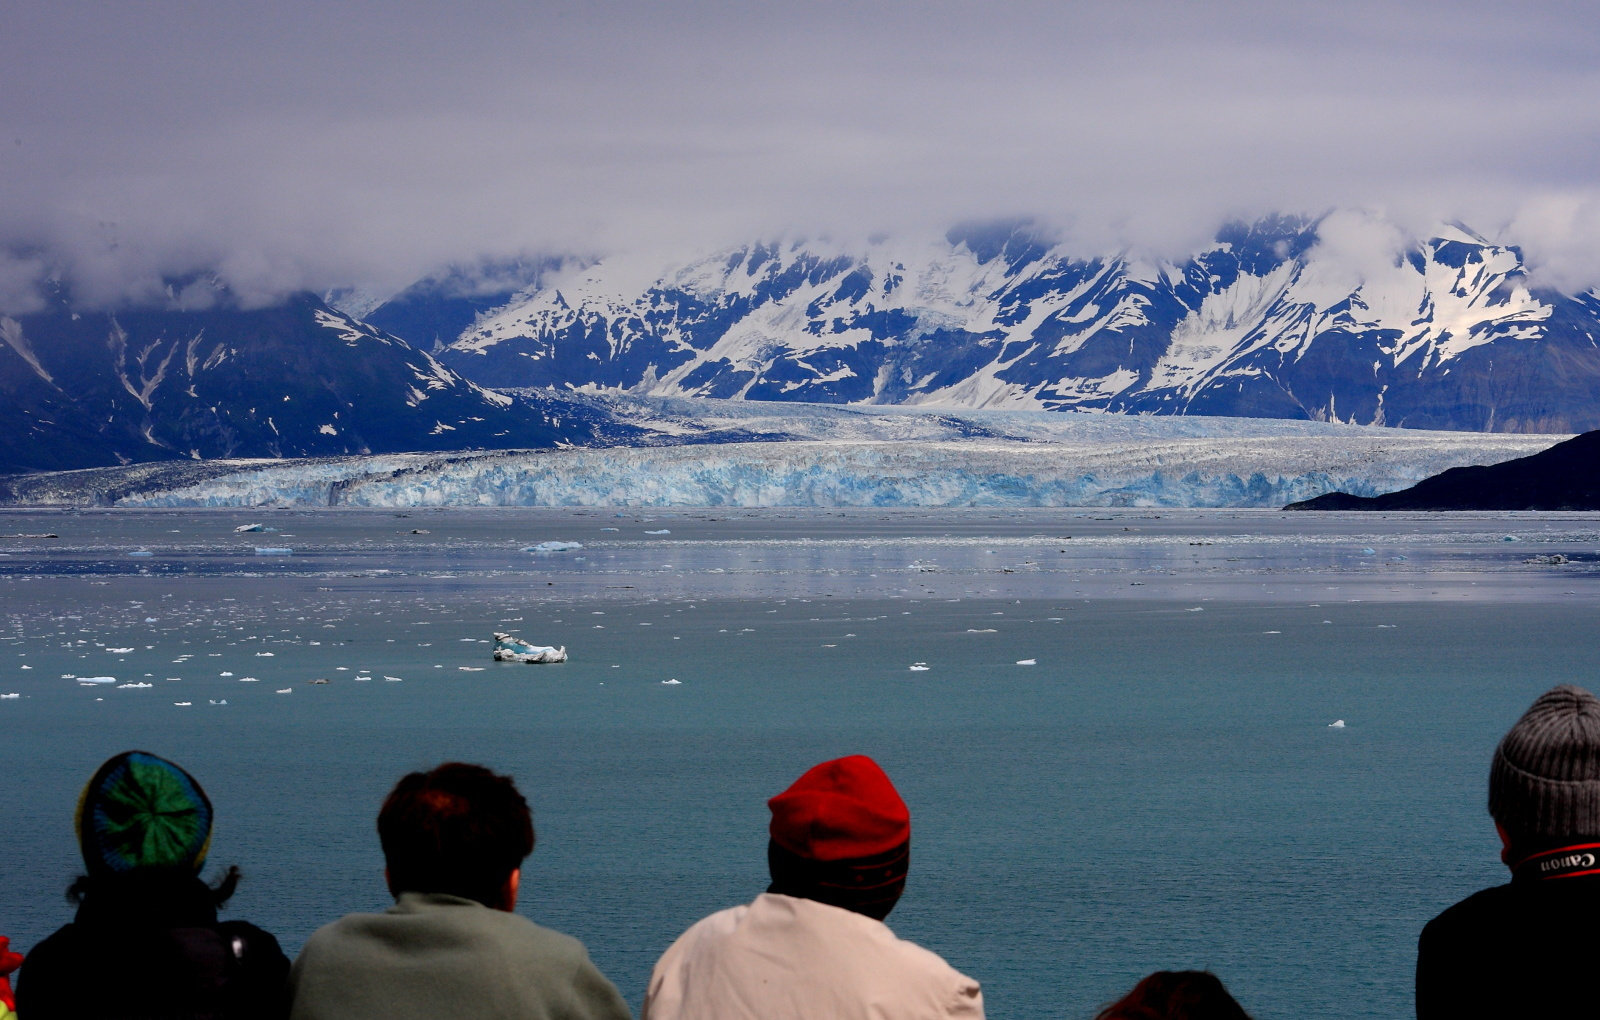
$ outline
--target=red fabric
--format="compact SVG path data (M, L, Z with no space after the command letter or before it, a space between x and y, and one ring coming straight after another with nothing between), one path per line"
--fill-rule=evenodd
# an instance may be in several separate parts
M10 940L6 937L0 937L0 1002L4 1003L7 1009L15 1012L15 1001L8 975L20 967L24 959L23 955L9 951Z
M909 811L884 771L869 757L856 755L821 763L805 773L790 788L767 802L772 812L771 839L789 851L814 861L834 861L873 856L888 852L910 840Z

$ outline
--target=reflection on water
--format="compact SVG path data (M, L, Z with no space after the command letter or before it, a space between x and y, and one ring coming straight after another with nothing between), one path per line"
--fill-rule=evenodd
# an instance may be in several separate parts
M0 761L7 783L0 906L6 932L25 950L69 915L60 892L73 873L72 802L95 763L130 746L172 755L197 773L219 807L214 861L247 871L236 908L296 947L320 922L385 902L372 818L398 773L459 756L516 773L534 802L540 834L523 911L582 938L636 1006L653 957L692 920L763 888L765 799L818 759L860 750L883 761L914 809L916 854L907 898L890 921L984 982L991 1017L1085 1016L1153 968L1211 966L1258 1017L1394 1016L1408 1012L1415 935L1429 915L1473 889L1503 880L1482 799L1492 744L1539 690L1563 680L1596 685L1591 654L1600 520L1592 515L1311 515L1270 512L806 511L638 513L556 510L3 513L1 537L0 694ZM535 667L489 661L494 630L569 648L570 663ZM582 544L560 553L522 552L544 541ZM1575 562L1554 566L1523 561L1559 553Z

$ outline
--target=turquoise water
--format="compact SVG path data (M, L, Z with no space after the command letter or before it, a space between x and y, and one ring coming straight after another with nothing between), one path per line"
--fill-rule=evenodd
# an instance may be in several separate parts
M386 905L373 818L399 773L460 757L514 773L534 805L540 844L525 873L522 913L579 937L636 1008L652 961L689 923L764 888L766 800L816 760L859 751L881 761L911 805L915 833L911 882L890 924L983 982L990 1017L1086 1017L1153 968L1211 967L1258 1018L1408 1016L1416 932L1444 906L1504 876L1482 800L1492 745L1538 691L1561 681L1594 686L1597 518L1587 515L1288 516L1272 513L1024 512L633 514L561 511L142 513L0 513L0 535L55 534L60 538L0 538L0 694L0 758L6 838L0 845L0 929L24 951L71 915L60 893L76 871L70 812L79 786L102 758L134 746L178 759L208 787L219 816L212 861L247 873L231 912L274 930L290 949L338 914ZM568 646L570 663L536 667L488 662L492 630ZM584 550L545 556L518 551L541 540L581 541ZM1557 551L1578 561L1559 568L1522 563ZM237 535L234 526L258 521L278 531Z

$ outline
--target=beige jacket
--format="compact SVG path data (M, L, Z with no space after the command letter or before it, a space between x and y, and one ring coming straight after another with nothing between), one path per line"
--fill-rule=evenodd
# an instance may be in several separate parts
M897 938L885 924L854 912L805 899L769 893L758 896L752 904L721 911L695 924L670 947L654 967L640 1020L983 1020L980 984L954 970L933 952Z

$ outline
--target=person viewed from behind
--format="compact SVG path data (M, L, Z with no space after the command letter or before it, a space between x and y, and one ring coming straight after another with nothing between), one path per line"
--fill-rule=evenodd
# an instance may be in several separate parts
M645 1020L928 1020L984 1017L980 986L931 952L899 938L883 923L903 892L908 871L911 829L908 810L887 776L871 758L857 755L819 764L768 803L772 814L768 854L772 886L750 904L721 911L696 923L669 948L653 969L641 1017Z
M1097 1014L1096 1020L1250 1020L1249 1016L1229 993L1217 977L1206 971L1158 971L1144 978L1123 998Z
M75 920L45 939L24 958L16 990L17 1015L31 1020L159 1018L163 1020L273 1020L287 1015L287 960L272 935L243 921L218 921L217 908L228 900L241 875L232 867L215 887L199 878L210 844L214 809L199 784L182 767L154 755L133 750L111 758L98 769L80 796L76 819L80 847L87 873L70 886L67 898L79 904Z
M472 764L447 763L427 772L403 776L382 805L377 825L387 867L384 875L396 905L381 914L351 914L313 933L295 963L291 976L294 1020L627 1020L631 1014L617 990L594 966L581 942L512 914L518 900L522 864L534 848L535 836L528 804L509 778Z
M1420 936L1416 980L1416 1007L1418 1019L1492 1017L1501 1019L1600 1016L1600 850L1600 701L1582 688L1561 685L1541 695L1498 744L1490 770L1488 807L1502 841L1501 859L1511 871L1511 882L1472 895L1430 921Z

